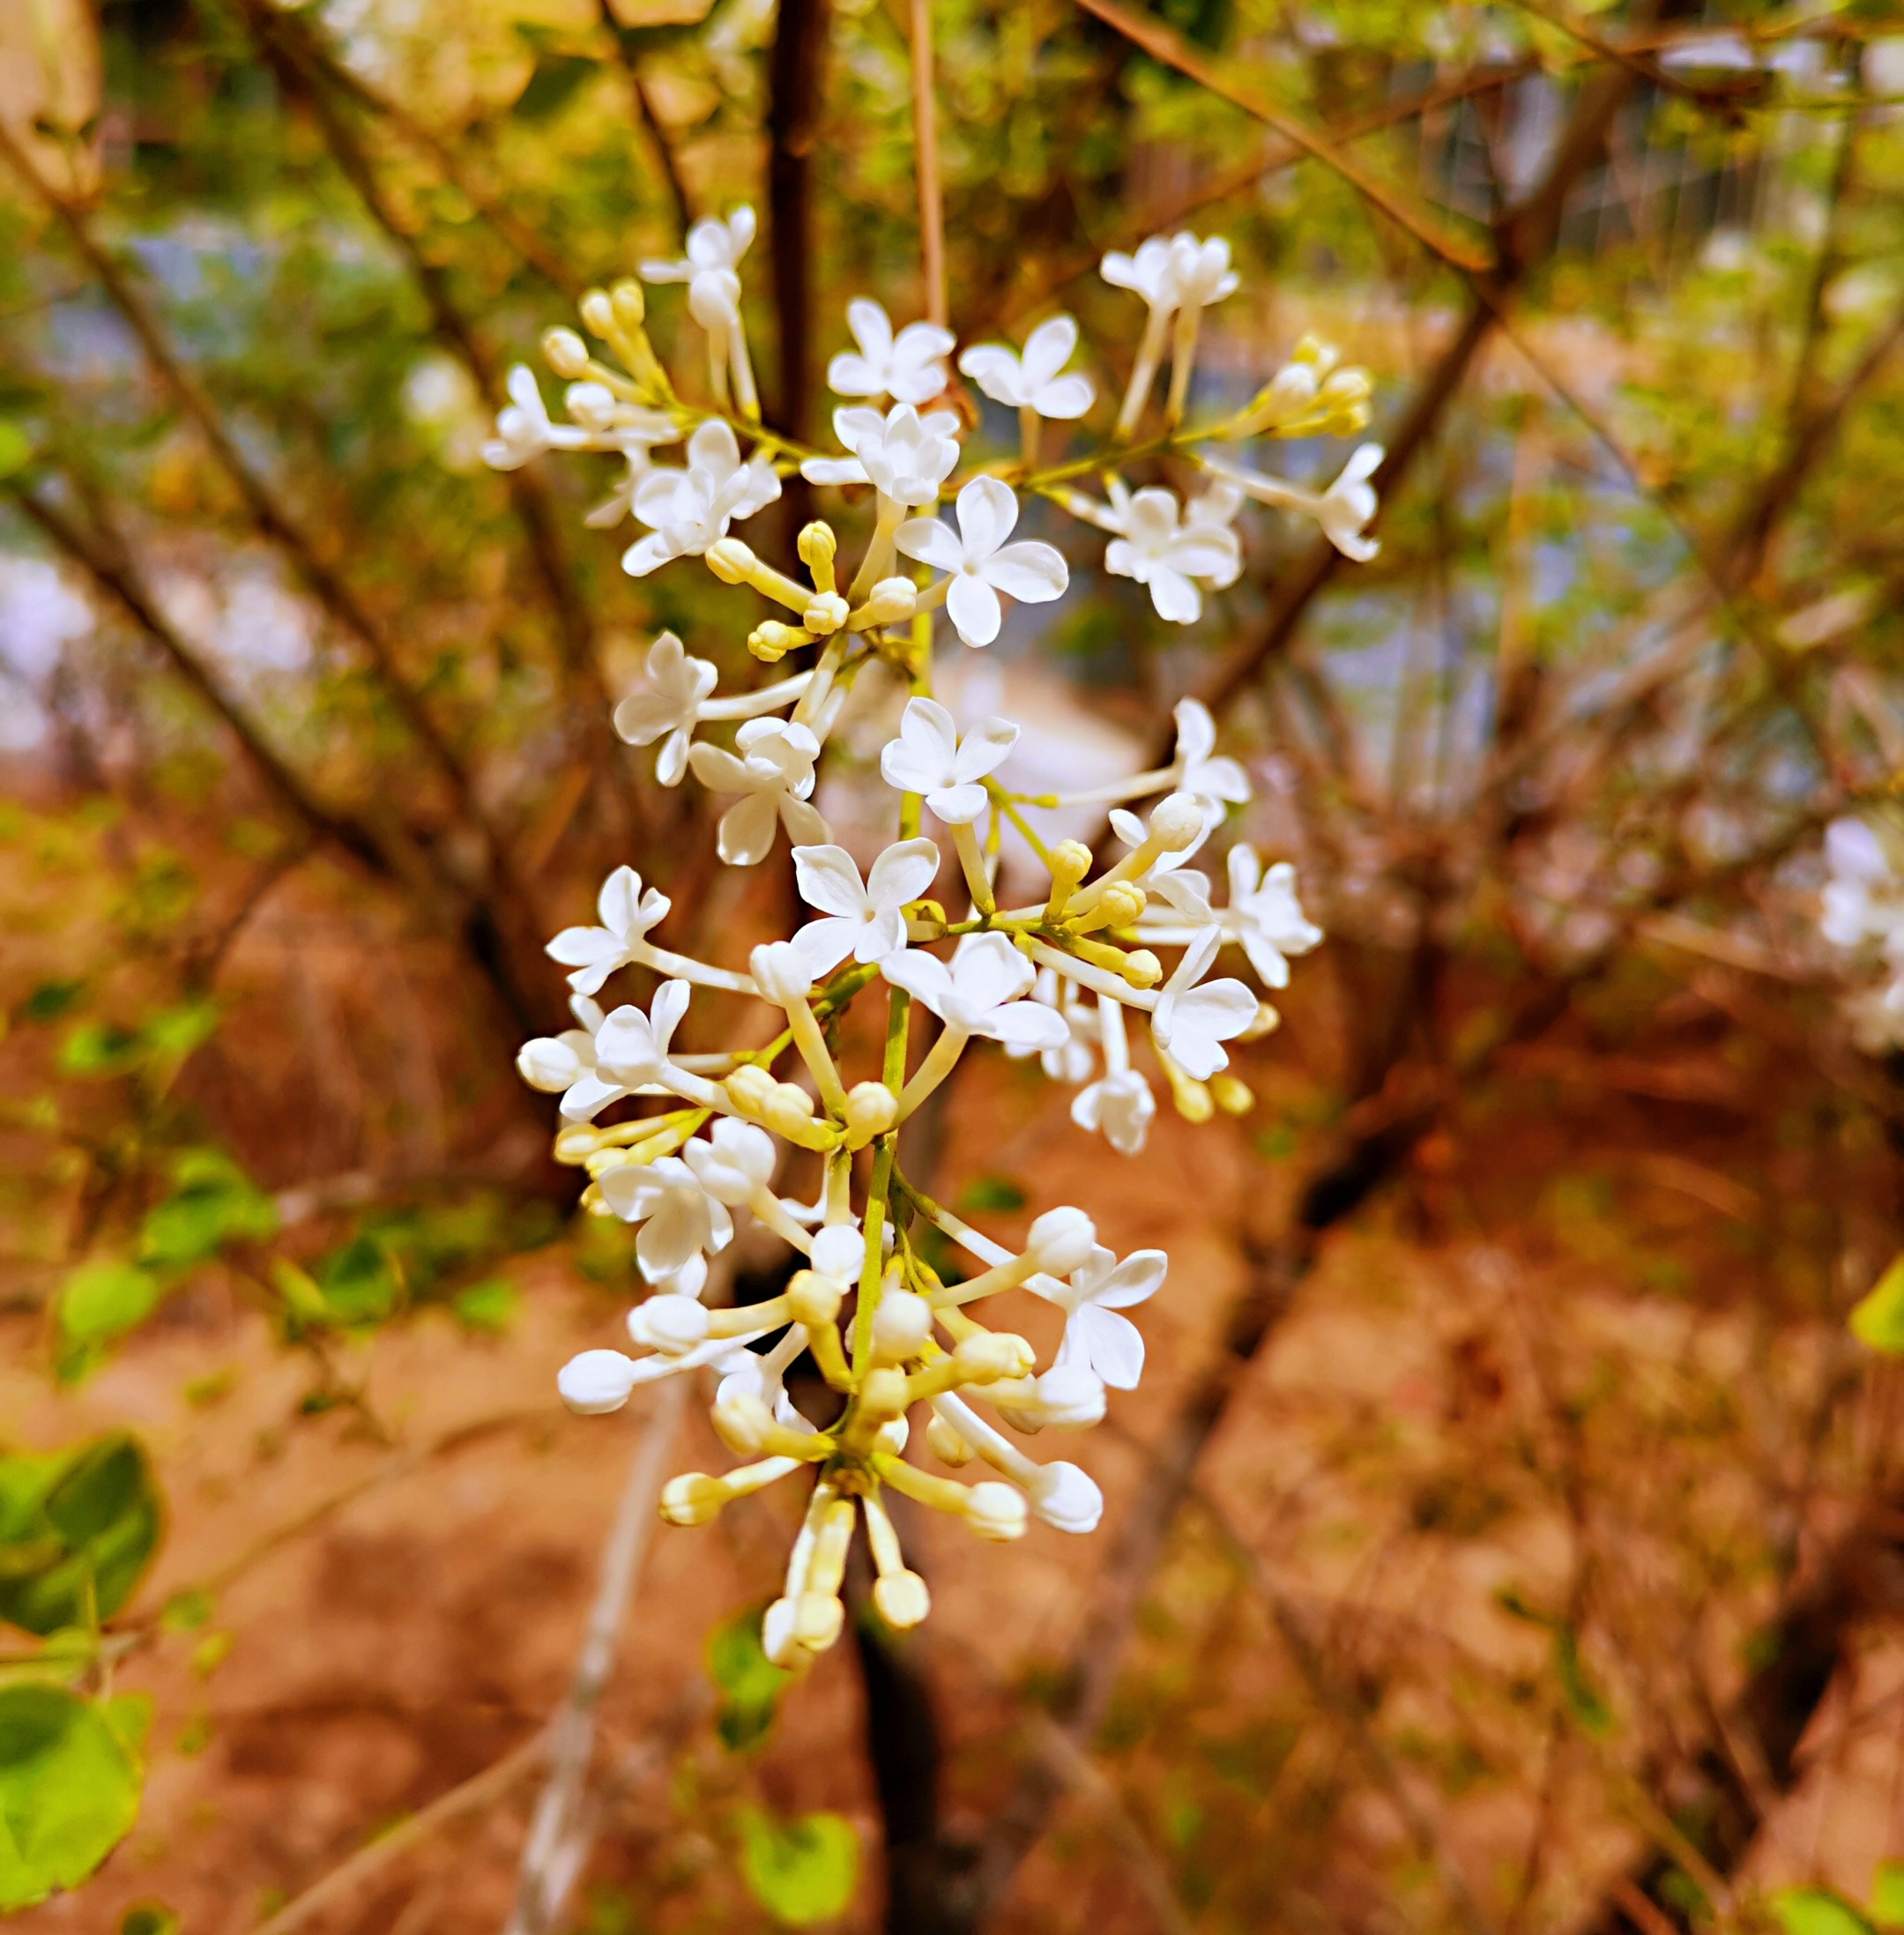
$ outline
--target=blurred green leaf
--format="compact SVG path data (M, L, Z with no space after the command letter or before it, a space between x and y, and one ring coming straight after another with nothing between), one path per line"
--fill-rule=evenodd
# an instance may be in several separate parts
M752 1606L718 1625L709 1636L708 1671L724 1698L715 1723L721 1739L731 1751L740 1752L758 1743L770 1729L779 1698L794 1676L769 1661L762 1649L762 1633L765 1605Z
M117 1338L144 1321L157 1306L162 1290L158 1278L150 1271L121 1259L100 1259L80 1266L67 1276L58 1291L56 1314L63 1341L70 1346L85 1347Z
M124 1073L136 1066L140 1059L142 1045L139 1034L108 1023L97 1021L81 1023L64 1039L56 1061L61 1073L79 1077L104 1077Z
M1853 1307L1848 1322L1852 1334L1869 1347L1884 1354L1904 1355L1904 1254L1892 1262L1869 1292Z
M1800 1887L1773 1891L1767 1901L1785 1935L1871 1935L1871 1924L1848 1903L1833 1891L1821 1887Z
M390 1314L401 1295L402 1283L383 1246L368 1234L361 1233L321 1261L313 1275L327 1315L346 1324L377 1321Z
M17 424L0 419L0 480L11 476L22 470L33 457L33 445L27 435Z
M971 1179L961 1191L956 1205L960 1211L993 1211L1008 1212L1023 1208L1028 1200L1024 1189L1012 1179L996 1174L984 1173Z
M120 1922L118 1935L179 1935L181 1924L176 1915L163 1904L152 1902L137 1904L126 1910Z
M63 1458L26 1457L0 1460L0 1619L42 1636L64 1626L90 1626L111 1616L128 1600L156 1544L160 1522L160 1503L148 1462L138 1442L124 1433L111 1433Z
M1881 1862L1874 1875L1868 1910L1871 1921L1880 1927L1904 1926L1904 1860Z
M71 1888L86 1879L130 1828L138 1809L139 1772L137 1760L100 1708L61 1688L41 1685L21 1685L0 1690L0 1910L15 1910L36 1904L56 1888Z
M508 1328L520 1303L519 1293L508 1279L496 1276L471 1285L457 1292L450 1299L450 1307L460 1324L472 1330L500 1336Z
M599 71L599 63L591 58L559 53L539 54L532 77L514 106L517 116L531 123L549 118L567 105L580 87Z
M84 991L85 982L75 979L44 982L34 987L19 1011L23 1021L34 1023L43 1023L56 1019L68 1011Z
M740 1812L742 1876L750 1892L773 1918L793 1926L808 1926L839 1916L851 1902L858 1879L859 1841L851 1822L837 1813L816 1812L779 1825L757 1808L747 1807Z
M174 1193L148 1213L142 1225L139 1253L141 1261L181 1269L215 1254L228 1240L263 1241L276 1233L278 1220L271 1199L257 1188L239 1165L218 1150L201 1149L184 1151L174 1163Z

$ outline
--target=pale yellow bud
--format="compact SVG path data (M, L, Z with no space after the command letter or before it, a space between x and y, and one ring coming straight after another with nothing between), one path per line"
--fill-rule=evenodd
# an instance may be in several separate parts
M680 1475L667 1482L661 1492L659 1514L667 1523L681 1527L698 1526L712 1520L728 1500L727 1489L719 1480L704 1474L691 1472Z
M823 592L830 592L836 588L833 567L837 550L837 540L830 526L822 521L814 521L803 527L795 541L798 555L812 574L815 587Z
M964 1440L948 1421L934 1412L927 1425L926 1445L941 1462L956 1468L968 1464L975 1455L974 1448Z
M723 1085L737 1107L745 1114L758 1117L764 1116L769 1098L779 1085L770 1071L755 1063L747 1063L737 1068L727 1075Z
M903 1290L885 1291L873 1319L873 1351L875 1362L895 1366L919 1356L933 1331L933 1309L924 1298Z
M868 1371L861 1385L859 1395L859 1409L862 1416L879 1419L881 1423L902 1417L907 1403L907 1381L904 1373L895 1368L881 1367Z
M581 1166L596 1149L599 1133L589 1125L577 1125L560 1130L554 1140L553 1157L557 1163L570 1166Z
M874 1582L874 1597L875 1606L888 1625L897 1630L907 1630L920 1624L930 1611L930 1595L926 1581L917 1574L908 1569L884 1574Z
M811 1328L835 1322L844 1297L839 1284L808 1269L796 1273L788 1284L786 1292L790 1314L794 1321Z
M765 621L748 636L747 642L749 652L762 663L777 663L790 651L809 644L812 636L808 632L777 621Z
M609 292L616 320L624 330L631 333L643 325L645 318L645 298L641 284L634 278L624 278L615 282Z
M978 1536L996 1542L1008 1542L1023 1536L1027 1526L1028 1508L1023 1495L1007 1484L996 1481L985 1481L971 1486L964 1503L964 1515L968 1525Z
M578 306L582 320L590 331L598 338L606 339L617 329L617 324L614 305L607 292L599 288L592 288L584 294Z
M1236 1039L1244 1042L1256 1041L1275 1031L1280 1025L1280 1015L1277 1009L1267 1001L1259 1002L1256 1016Z
M768 1127L790 1139L798 1139L813 1120L814 1105L813 1098L795 1084L777 1082L763 1099L762 1116Z
M1203 1083L1179 1073L1171 1081L1172 1100L1178 1113L1191 1123L1199 1125L1209 1122L1215 1112L1210 1090Z
M710 547L705 554L705 561L709 568L722 582L732 584L746 582L757 563L756 556L750 547L738 539L724 538Z
M759 1455L776 1424L770 1410L758 1396L744 1394L718 1402L711 1410L711 1421L718 1434L731 1451L744 1458Z
M586 372L590 358L588 350L581 337L573 329L555 327L546 331L541 339L541 348L546 361L555 374L568 379L581 378Z
M829 636L837 632L845 624L849 614L847 600L836 591L818 591L802 612L802 622L807 631L816 636Z
M1162 964L1156 954L1148 949L1134 949L1125 956L1121 968L1122 978L1131 986L1139 989L1148 989L1157 986L1162 977Z
M1129 882L1119 882L1106 889L1094 911L1098 925L1112 927L1125 927L1133 925L1142 914L1147 904L1147 897L1142 889Z
M796 1602L793 1620L793 1637L797 1644L810 1653L823 1651L837 1642L844 1626L844 1604L837 1596L809 1592L802 1594Z
M897 1099L883 1083L869 1081L858 1083L846 1094L844 1117L849 1148L860 1148L893 1128L897 1117Z
M1026 1339L1014 1334L1000 1332L984 1332L960 1342L954 1353L955 1360L974 1382L985 1383L1024 1376L1036 1366L1035 1353Z
M1217 1108L1227 1114L1237 1117L1247 1115L1255 1106L1255 1098L1252 1090L1239 1078L1226 1071L1221 1071L1210 1078L1208 1084L1212 1098Z
M1047 863L1052 874L1052 889L1047 905L1047 917L1055 919L1060 917L1071 897L1089 872L1091 863L1090 849L1081 841L1067 839L1058 843L1049 850Z

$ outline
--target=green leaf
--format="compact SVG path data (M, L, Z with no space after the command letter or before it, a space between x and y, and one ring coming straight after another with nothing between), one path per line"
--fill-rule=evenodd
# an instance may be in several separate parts
M117 1697L106 1701L100 1709L106 1721L129 1753L136 1758L142 1753L145 1742L149 1734L154 1709L154 1701L150 1694L138 1693Z
M0 420L0 479L11 476L22 470L33 457L33 445L26 435L19 426L10 421Z
M545 53L539 56L529 81L515 104L515 114L521 119L532 122L550 118L566 106L583 84L599 71L599 63L589 57L562 54Z
M1893 1261L1869 1292L1852 1309L1848 1324L1853 1335L1872 1350L1889 1355L1904 1355L1904 1254Z
M520 1301L516 1287L505 1278L490 1278L466 1287L451 1297L450 1308L459 1322L471 1330L499 1335L507 1330Z
M93 1872L134 1824L139 1797L139 1771L137 1760L99 1708L57 1686L28 1684L0 1690L0 1912L34 1905L57 1888L75 1887Z
M113 1433L63 1458L0 1459L0 1619L41 1636L65 1626L92 1627L115 1612L128 1600L156 1545L160 1522L160 1503L148 1463L136 1440Z
M1799 1887L1774 1891L1767 1900L1785 1935L1871 1935L1871 1925L1853 1907L1833 1891L1824 1887Z
M795 1926L807 1926L838 1916L851 1902L858 1879L859 1841L851 1823L837 1813L814 1812L780 1826L756 1808L746 1808L740 1814L742 1877L755 1899L776 1920Z
M85 984L82 980L56 980L40 984L30 994L19 1010L22 1021L33 1023L43 1023L56 1019L68 1011L84 991Z
M1904 1926L1904 1862L1887 1861L1880 1863L1874 1875L1868 1910L1871 1921L1880 1927Z
M120 1923L118 1935L178 1935L181 1925L177 1915L161 1903L150 1902L133 1905L126 1910Z
M62 1339L67 1345L82 1347L104 1343L123 1335L147 1318L160 1301L161 1285L151 1272L123 1260L100 1259L77 1268L66 1276L57 1294L56 1314Z
M123 1074L137 1065L140 1058L141 1040L138 1033L108 1023L97 1021L81 1023L64 1039L56 1061L62 1074L86 1078L101 1078Z
M220 1151L206 1149L184 1151L174 1166L175 1193L148 1213L142 1227L139 1253L141 1261L168 1268L184 1268L214 1254L229 1240L264 1241L276 1233L279 1222L271 1199L257 1188L240 1167Z
M962 1211L1011 1211L1023 1208L1028 1200L1025 1190L1011 1178L985 1172L971 1180L961 1192L956 1206Z
M721 1739L731 1751L740 1752L758 1743L770 1729L780 1695L795 1676L770 1663L762 1650L762 1634L765 1606L762 1604L745 1610L714 1628L708 1641L709 1672L724 1697L715 1724Z
M322 1295L325 1314L345 1323L375 1321L389 1315L399 1299L402 1285L385 1248L370 1235L361 1233L320 1261L315 1272L316 1284Z

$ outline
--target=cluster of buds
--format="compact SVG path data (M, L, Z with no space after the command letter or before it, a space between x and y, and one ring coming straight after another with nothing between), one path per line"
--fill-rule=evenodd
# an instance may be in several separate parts
M1292 868L1231 845L1224 903L1191 861L1250 786L1201 703L1182 702L1171 763L1083 793L1030 795L1004 781L1021 728L1000 717L959 724L929 693L933 614L941 606L967 645L997 637L1006 600L1048 601L1067 588L1067 561L1048 543L1015 539L1017 484L1112 530L1106 567L1146 583L1165 616L1194 617L1199 582L1228 582L1241 567L1231 517L1247 494L1312 515L1351 556L1366 554L1372 445L1319 498L1230 466L1187 510L1161 486L1130 491L1116 466L1142 454L1184 454L1211 439L1360 428L1368 381L1311 341L1239 418L1194 432L1181 428L1201 310L1236 287L1225 243L1180 236L1104 260L1106 279L1144 295L1151 316L1112 442L1092 460L1037 470L1040 422L1083 417L1096 401L1069 317L1042 324L1020 354L995 344L967 349L958 366L985 394L1020 411L1023 458L957 480L963 419L943 407L952 337L924 323L895 332L877 303L851 305L856 350L833 358L833 383L841 457L805 450L761 425L739 300L738 265L754 230L748 212L695 227L684 262L645 265L650 280L682 280L708 341L709 404L683 402L649 343L639 283L588 294L581 316L617 361L599 362L575 331L551 331L544 351L569 383L567 424L549 421L532 378L517 369L489 458L507 466L553 448L618 452L628 474L590 521L646 525L623 562L637 576L688 555L784 609L747 638L763 663L811 652L804 668L738 695L717 696L718 669L663 633L614 721L627 742L653 747L662 785L694 778L724 798L718 850L729 865L756 864L785 828L807 920L787 939L754 947L744 967L707 962L658 944L671 902L623 866L602 887L598 925L565 929L548 949L569 971L576 1028L522 1048L523 1078L561 1098L555 1158L586 1171L585 1208L635 1226L634 1256L650 1292L628 1318L634 1351L588 1350L562 1369L560 1392L580 1412L615 1410L638 1384L705 1368L718 1380L711 1418L737 1468L674 1477L661 1498L669 1523L704 1524L730 1501L809 1468L815 1481L763 1641L777 1664L800 1666L837 1638L845 1558L863 1517L883 1618L904 1628L928 1611L882 1499L889 1487L995 1541L1019 1537L1031 1519L1070 1534L1095 1529L1103 1499L1079 1466L1030 1458L1017 1439L1098 1423L1108 1389L1136 1386L1143 1339L1124 1313L1161 1287L1167 1259L1153 1249L1117 1256L1075 1207L1042 1214L1015 1252L934 1202L900 1166L899 1130L980 1039L1074 1087L1073 1120L1127 1155L1142 1150L1158 1105L1146 1060L1189 1121L1253 1106L1229 1049L1277 1025L1270 993L1322 935L1301 912ZM818 770L842 707L863 669L881 664L910 694L878 767L893 796L893 837L863 873L813 803ZM835 529L817 521L798 533L799 577L764 562L730 529L774 499L794 467L817 485L873 494L871 539L845 588ZM709 1267L747 1218L788 1247L799 1267L769 1302L715 1308ZM766 1045L706 1054L678 1052L674 1036L695 996L767 1009ZM976 1306L1021 1291L1062 1314L1060 1339L1046 1362L1024 1336L980 1322ZM1043 866L1046 884L1026 905L1000 905L1001 833L1010 825ZM1121 853L1104 865L1080 841L1040 837L1045 812L1104 809ZM858 1001L884 1001L877 1068L843 1068L843 1020ZM792 1404L785 1381L803 1358L837 1395L838 1417L822 1429ZM610 977L634 967L660 977L648 1008L597 1001ZM1172 360L1164 435L1142 446L1134 438L1167 349ZM968 1484L907 1459L911 1420L923 1413L926 1449L950 1471L980 1462L997 1475ZM793 1164L817 1172L812 1203L780 1193ZM1238 951L1261 986L1211 973L1224 949ZM1107 497L1083 499L1067 481L1096 472ZM652 452L677 442L685 465L655 464ZM731 746L695 736L710 725L733 727ZM757 1017L725 1038L759 1041Z

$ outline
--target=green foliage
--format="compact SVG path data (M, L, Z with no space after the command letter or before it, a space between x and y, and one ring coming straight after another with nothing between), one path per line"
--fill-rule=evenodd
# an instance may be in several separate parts
M814 1812L779 1824L756 1807L745 1807L740 1812L742 1878L757 1902L778 1922L801 1928L838 1916L851 1902L858 1881L859 1841L851 1822L835 1812Z
M1893 1860L1880 1863L1874 1875L1868 1909L1871 1921L1880 1928L1904 1926L1904 1862Z
M1859 1912L1832 1890L1822 1887L1799 1887L1773 1891L1767 1901L1785 1935L1871 1935L1871 1925Z
M0 1619L41 1636L65 1627L93 1628L118 1611L130 1596L155 1547L160 1524L160 1506L150 1466L143 1448L127 1433L110 1433L65 1455L0 1457Z
M967 1183L959 1194L956 1207L962 1212L1009 1212L1023 1208L1028 1199L1024 1189L1012 1178L982 1172Z
M151 1902L135 1905L125 1911L119 1925L118 1935L179 1935L181 1925L177 1916L161 1903Z
M1852 1334L1870 1348L1886 1355L1904 1355L1904 1254L1892 1262L1869 1292L1852 1308L1848 1323Z
M765 1605L747 1608L714 1628L708 1641L708 1671L723 1697L715 1723L721 1739L732 1750L739 1753L760 1743L770 1730L780 1697L795 1676L769 1662L762 1648L762 1635Z
M33 444L26 434L17 425L9 420L0 419L0 479L11 476L20 471L30 462L33 453Z
M43 1900L56 1889L74 1887L88 1877L132 1826L139 1800L139 1766L136 1754L102 1708L52 1686L22 1685L0 1689L0 1910L18 1910Z
M457 1321L469 1330L500 1336L508 1329L520 1304L519 1293L512 1284L506 1278L492 1276L455 1292L450 1299L450 1307Z
M69 1274L58 1291L56 1310L63 1350L61 1361L63 1374L70 1376L90 1358L91 1349L119 1336L145 1320L157 1306L161 1293L160 1281L152 1271L122 1260L102 1259L82 1265Z
M183 1150L173 1162L173 1193L146 1215L138 1252L141 1261L163 1268L184 1268L212 1256L229 1241L264 1241L277 1233L277 1216L272 1202L228 1157L212 1148Z

